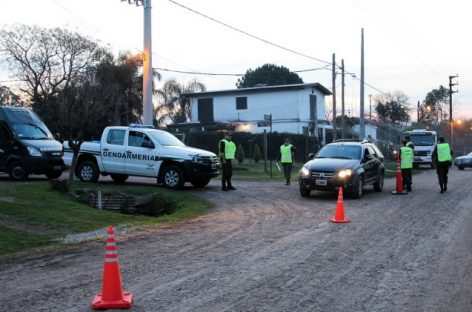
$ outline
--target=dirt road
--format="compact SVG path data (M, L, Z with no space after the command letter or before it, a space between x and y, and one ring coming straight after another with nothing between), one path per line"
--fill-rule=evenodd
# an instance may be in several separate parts
M205 190L185 190L214 201L218 207L211 213L198 219L142 233L118 237L118 249L124 288L134 294L134 311L472 311L472 170L451 171L448 192L440 195L435 172L430 169L414 176L413 193L402 196L390 195L395 188L395 179L386 180L384 192L376 194L367 187L365 196L359 200L345 199L345 214L353 221L348 224L334 224L326 221L334 215L336 195L323 194L301 199L296 185L286 186L274 183L235 181L237 191L221 192L216 180ZM39 254L15 261L3 261L0 265L0 311L89 311L92 298L101 289L104 242L93 242L81 247L54 254Z

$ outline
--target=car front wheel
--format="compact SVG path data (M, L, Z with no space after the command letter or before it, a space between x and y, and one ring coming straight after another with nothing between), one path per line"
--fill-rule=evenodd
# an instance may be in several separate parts
M299 186L299 191L301 196L304 197L309 197L311 193L311 190L309 188L307 189L304 184L300 183Z
M351 191L352 198L359 199L362 197L363 193L363 181L362 177L359 176L355 178Z

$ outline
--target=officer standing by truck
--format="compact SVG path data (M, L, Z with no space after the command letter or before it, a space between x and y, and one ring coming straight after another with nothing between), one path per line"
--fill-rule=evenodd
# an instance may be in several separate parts
M438 137L438 143L435 147L432 154L433 161L435 162L439 183L441 189L440 193L447 191L448 175L449 168L452 164L452 158L453 152L450 147L448 143L445 143L444 137Z
M235 190L237 189L232 186L231 180L232 174L232 161L235 157L236 150L236 146L232 139L232 134L226 131L224 139L219 142L219 153L220 159L222 166L222 191Z
M402 174L403 182L406 191L411 192L412 190L411 186L412 182L412 178L413 156L413 149L407 146L408 143L406 139L403 139L401 143L402 143L402 148L401 146L399 155L400 159L400 166Z

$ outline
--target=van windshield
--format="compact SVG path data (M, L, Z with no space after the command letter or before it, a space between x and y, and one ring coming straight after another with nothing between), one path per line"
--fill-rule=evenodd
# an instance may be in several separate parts
M8 120L10 121L11 129L17 139L34 139L39 140L48 139L52 139L52 135L46 126L41 120L38 116L31 111L24 109L14 109L3 110Z
M35 124L16 124L14 125L13 126L13 131L17 139L21 139L42 140L46 140L50 139L50 138L46 132Z

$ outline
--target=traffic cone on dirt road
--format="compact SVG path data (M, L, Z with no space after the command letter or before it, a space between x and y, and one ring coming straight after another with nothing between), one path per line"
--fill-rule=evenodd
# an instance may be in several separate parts
M409 193L403 190L403 180L401 170L399 157L397 157L397 161L396 180L396 190L391 192L394 195L405 195Z
M339 223L347 223L352 221L349 219L345 219L344 212L343 193L343 188L341 185L339 188L338 194L338 198L336 207L335 216L334 218L329 220L330 222Z
M105 256L103 277L102 292L95 296L92 302L92 308L97 309L126 309L131 307L132 299L132 294L128 292L124 292L122 289L122 282L119 265L117 249L113 229L110 225L107 231L106 248Z

